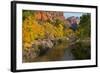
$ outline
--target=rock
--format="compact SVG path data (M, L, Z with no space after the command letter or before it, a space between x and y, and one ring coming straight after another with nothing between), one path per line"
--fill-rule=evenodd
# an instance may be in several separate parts
M59 12L51 11L35 11L35 15L37 16L35 16L37 20L45 21L49 20L54 21L56 19L60 19L60 20L65 22L65 18L63 14L63 12Z
M41 48L39 53L38 56L42 56L46 54L50 48Z
M38 54L39 55L42 51L42 53L47 51L47 50L52 48L53 46L53 42L51 40L47 39L43 39L43 40L40 39L35 41L32 43L31 49L34 53ZM32 50L33 47L35 49Z

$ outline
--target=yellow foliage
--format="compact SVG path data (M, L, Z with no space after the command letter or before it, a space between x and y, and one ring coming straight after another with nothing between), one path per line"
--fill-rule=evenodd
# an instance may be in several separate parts
M46 36L53 38L63 37L63 26L60 24L58 27L54 26L52 25L54 24L46 23L44 24L43 25L43 26L45 29Z
M44 39L48 38L52 39L59 38L70 35L74 33L73 30L69 29L64 30L64 28L63 24L57 24L57 26L54 26L54 25L50 23L45 21L41 24L39 24L37 19L35 18L37 17L30 15L32 16L28 16L23 22L22 29L23 34L22 32L23 42L23 46L27 47L25 46L28 46L24 43L29 43L29 44L33 42L37 39L41 39L46 38ZM38 15L38 18L40 18L39 15L40 17L40 12Z
M44 27L36 22L36 20L30 16L28 18L24 20L22 28L23 32L22 34L23 36L23 45L25 43L29 43L33 42L36 38L39 38L44 37Z
M81 30L77 30L75 33L77 37L78 36L81 34L80 31Z
M68 36L67 37L75 33L74 32L72 29L68 28L69 29L66 29L64 34L66 35L64 36Z

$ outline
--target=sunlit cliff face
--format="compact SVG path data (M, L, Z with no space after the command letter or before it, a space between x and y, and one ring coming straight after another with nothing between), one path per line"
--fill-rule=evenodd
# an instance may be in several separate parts
M38 20L44 20L42 21L52 20L56 19L65 20L65 18L63 14L63 12L57 12L51 11L53 12L47 11L35 11L36 17Z

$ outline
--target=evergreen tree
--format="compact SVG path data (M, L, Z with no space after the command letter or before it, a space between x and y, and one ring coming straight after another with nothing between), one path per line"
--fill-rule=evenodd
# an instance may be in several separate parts
M85 14L81 16L79 25L80 37L83 38L90 37L91 29L91 17L89 13Z

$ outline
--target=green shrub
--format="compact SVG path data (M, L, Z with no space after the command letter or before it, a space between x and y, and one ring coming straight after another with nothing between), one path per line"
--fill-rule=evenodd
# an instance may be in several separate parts
M88 44L87 46L80 42L81 43L77 43L76 46L77 47L71 50L71 51L75 58L76 59L81 59L79 60L84 59L90 59L90 46Z

